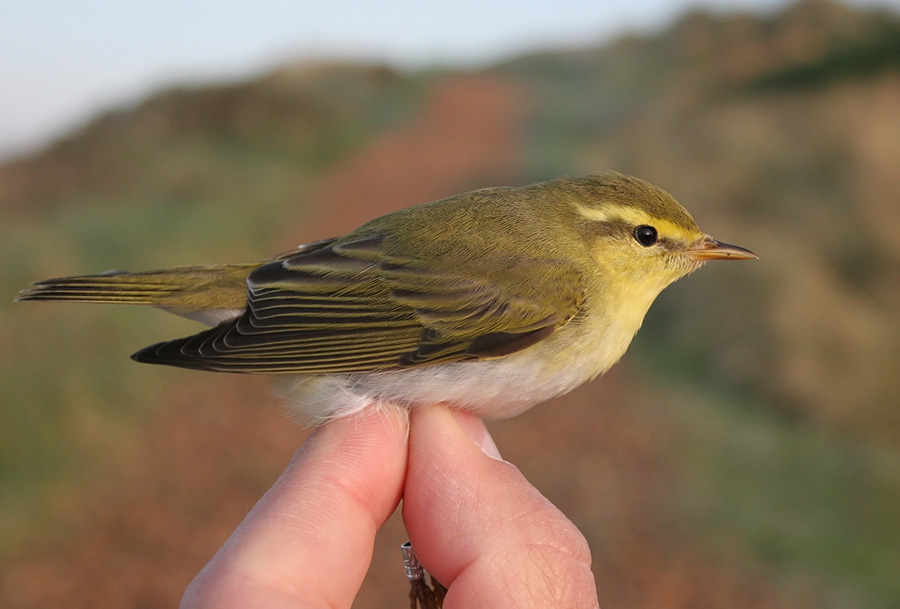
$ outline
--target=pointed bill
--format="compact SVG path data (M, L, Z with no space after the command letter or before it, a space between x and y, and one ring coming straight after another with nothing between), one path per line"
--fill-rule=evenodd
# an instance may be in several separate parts
M720 242L709 236L706 236L688 249L686 255L695 260L701 261L716 260L737 260L758 259L757 255L749 250L738 246Z

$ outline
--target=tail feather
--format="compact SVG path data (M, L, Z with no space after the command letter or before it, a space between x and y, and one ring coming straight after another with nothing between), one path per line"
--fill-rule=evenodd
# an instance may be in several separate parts
M16 300L21 301L33 300L99 303L158 304L168 296L184 288L178 280L159 281L146 274L133 274L118 271L97 275L57 278L35 282L28 288L20 292Z
M194 318L203 317L197 313L227 310L241 310L246 307L247 295L246 277L259 263L206 266L187 266L163 270L131 273L122 271L112 271L102 274L49 279L36 282L18 294L17 301L49 301L146 305L156 306L180 315Z

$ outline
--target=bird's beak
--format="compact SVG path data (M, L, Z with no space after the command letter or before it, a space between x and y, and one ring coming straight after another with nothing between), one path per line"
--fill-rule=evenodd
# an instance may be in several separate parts
M695 260L704 262L710 260L735 260L758 259L757 255L749 250L738 246L720 242L709 236L705 236L689 248L686 253L687 256Z

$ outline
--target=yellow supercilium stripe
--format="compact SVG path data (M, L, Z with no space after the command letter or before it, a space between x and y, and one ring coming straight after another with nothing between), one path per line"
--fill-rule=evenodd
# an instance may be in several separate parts
M652 217L643 210L629 206L607 205L596 207L590 207L578 202L572 202L573 206L580 215L589 220L600 222L622 222L632 226L647 225L655 227L661 236L677 239L688 242L692 241L698 237L691 231L687 230L679 225L664 219Z

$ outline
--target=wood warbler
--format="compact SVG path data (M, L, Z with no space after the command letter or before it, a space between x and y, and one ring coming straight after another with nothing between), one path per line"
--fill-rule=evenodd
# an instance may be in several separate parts
M710 261L757 258L751 251L720 242L701 232L688 212L667 193L637 178L611 172L587 177L557 179L523 187L486 188L385 215L367 223L346 236L309 243L263 262L186 267L131 273L119 271L39 281L20 293L18 299L151 305L214 326L195 335L150 346L131 356L137 361L213 371L288 375L290 408L299 420L315 423L355 412L371 404L396 403L409 407L442 402L492 419L515 415L537 403L567 392L607 370L624 354L653 300L666 286Z

